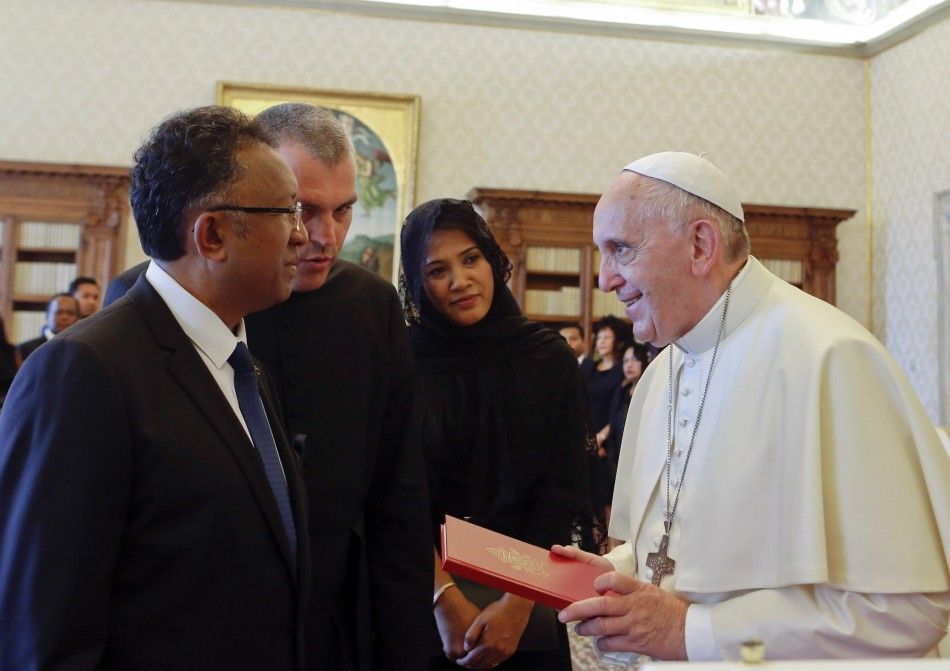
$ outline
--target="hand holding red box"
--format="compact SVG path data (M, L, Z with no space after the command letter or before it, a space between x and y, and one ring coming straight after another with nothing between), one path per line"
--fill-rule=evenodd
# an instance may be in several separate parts
M561 610L571 603L599 595L593 587L594 579L611 569L569 559L553 554L548 550L492 531L447 515L442 530L442 568L448 572Z

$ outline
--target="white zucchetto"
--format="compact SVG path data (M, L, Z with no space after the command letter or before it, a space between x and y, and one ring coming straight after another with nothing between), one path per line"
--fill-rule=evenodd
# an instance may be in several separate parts
M710 161L694 154L668 151L646 156L630 163L622 169L666 182L684 190L717 206L744 222L744 215L737 189L731 179Z

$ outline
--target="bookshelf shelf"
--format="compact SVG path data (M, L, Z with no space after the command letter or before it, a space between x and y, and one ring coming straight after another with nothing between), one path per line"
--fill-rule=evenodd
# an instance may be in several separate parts
M116 272L120 233L128 214L128 169L121 167L53 164L0 161L0 311L9 341L16 343L37 336L51 294L66 290L70 280L79 275L94 277L103 288Z
M24 305L30 305L39 304L45 310L50 298L50 296L46 294L28 294L16 293L12 295L12 300L16 309Z
M575 315L559 314L526 313L526 317L535 321L560 325L567 324L577 323L577 319Z
M33 248L21 248L17 250L17 261L42 261L72 263L76 260L77 249Z
M608 313L624 319L623 306L613 295L604 295L598 288L599 255L591 239L593 211L600 196L592 194L548 192L475 187L466 195L482 213L513 265L511 287L516 299L530 318L556 326L579 323L590 338L592 324ZM754 255L780 277L833 304L835 300L835 267L838 257L834 227L855 215L853 210L788 207L771 205L743 204Z

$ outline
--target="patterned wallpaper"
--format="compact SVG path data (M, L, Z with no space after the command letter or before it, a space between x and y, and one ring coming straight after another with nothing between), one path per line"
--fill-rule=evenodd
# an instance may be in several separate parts
M873 59L871 67L874 209L874 329L907 373L931 416L937 420L939 401L937 268L934 241L936 194L950 188L950 20L945 20L914 38L891 49Z
M417 200L463 194L473 186L599 192L624 164L646 153L669 149L704 151L735 179L746 202L856 209L857 216L839 226L838 305L859 320L868 324L867 304L865 65L862 60L774 51L361 17L313 11L129 0L29 1L1 0L0 42L8 54L22 54L0 63L0 159L127 164L141 138L155 122L176 109L213 102L216 80L421 95L422 101ZM935 180L936 149L946 136L946 91L941 121L933 97L939 48L946 57L948 22L877 58L873 64L875 159L894 153L900 166L875 161L875 184L898 181L906 174ZM893 225L926 225L924 196L882 193L878 202L875 314L906 367L935 349L933 332L892 342L894 323L929 324L933 297L911 300L902 287L933 287L933 262L919 263L923 233L896 243L883 234ZM930 408L932 379L908 370ZM129 235L127 265L142 257L134 235ZM917 89L926 92L910 105L892 105L893 96L914 96ZM923 158L905 144L910 135L932 158ZM892 280L906 270L914 279ZM930 129L916 129L918 116Z

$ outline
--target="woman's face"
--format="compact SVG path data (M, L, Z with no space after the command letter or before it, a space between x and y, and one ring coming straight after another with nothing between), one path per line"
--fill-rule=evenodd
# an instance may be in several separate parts
M623 358L623 372L626 380L632 382L636 382L641 376L643 372L643 363L635 356L633 348L629 346L624 353Z
M596 348L601 357L613 355L615 342L615 337L612 329L608 328L603 328L598 331L596 337Z
M491 306L494 292L494 283L491 266L473 239L464 232L456 229L437 229L432 232L422 270L424 290L437 311L456 325L469 326L477 323L486 316Z

